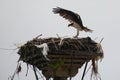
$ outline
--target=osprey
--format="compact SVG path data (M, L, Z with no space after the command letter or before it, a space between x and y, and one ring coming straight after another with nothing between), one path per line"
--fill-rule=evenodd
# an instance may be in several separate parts
M79 15L78 14L68 10L58 7L57 8L53 8L53 12L56 14L61 14L59 15L66 19L71 23L67 25L69 26L67 27L71 26L77 29L77 34L73 37L77 38L79 35L79 31L83 31L84 30L86 32L92 32L92 30L87 28L88 27L83 26L82 20L81 19Z

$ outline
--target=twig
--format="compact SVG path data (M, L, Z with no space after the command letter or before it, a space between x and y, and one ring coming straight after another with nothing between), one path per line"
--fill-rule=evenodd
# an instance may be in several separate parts
M27 62L27 68L26 75L27 77L29 67Z
M41 34L36 37L33 39L37 39L41 36L43 35Z
M63 43L64 38L60 38L60 41L58 45L61 46L62 46L64 42Z
M76 39L77 42L84 48L85 48L84 44L79 40Z
M56 49L58 50L58 48L55 43L54 39L52 39L53 44L54 44Z
M14 73L10 78L12 79L10 80L13 80L16 74L20 74L19 73L21 70L21 63L19 63L18 62L17 67Z
M85 67L83 73L81 80L83 80L85 75L88 63L88 60L85 65Z
M92 63L87 70L85 74L87 74L91 67L92 67Z
M59 39L61 37L57 34L56 34Z
M12 49L4 48L0 48L0 50L15 50L19 48Z
M102 42L104 38L102 38L99 43L101 43Z
M43 74L42 76L40 72L37 68L36 72L37 71L40 76L41 76L42 80L45 80Z
M33 66L33 70L36 78L36 80L39 80L37 75L35 66Z

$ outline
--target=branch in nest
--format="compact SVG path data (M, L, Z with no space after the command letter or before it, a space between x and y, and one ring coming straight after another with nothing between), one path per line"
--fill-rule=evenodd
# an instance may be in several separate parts
M40 35L41 36L43 35L41 34L36 37L33 39L39 39Z
M11 78L11 80L14 80L14 78L17 73L18 76L21 71L21 63L19 63L18 62L17 67L15 71Z
M36 68L37 67L33 66L33 70L36 78L36 80L39 80L36 70Z

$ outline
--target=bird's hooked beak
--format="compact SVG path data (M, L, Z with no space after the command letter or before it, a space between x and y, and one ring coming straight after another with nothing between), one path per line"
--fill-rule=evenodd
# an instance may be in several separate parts
M72 26L74 24L72 23L67 25L69 26L68 27Z

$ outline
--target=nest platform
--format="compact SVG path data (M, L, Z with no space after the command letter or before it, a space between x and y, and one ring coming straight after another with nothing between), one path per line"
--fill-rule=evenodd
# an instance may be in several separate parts
M102 48L99 43L98 43L94 41L89 37L85 37L87 38L79 38L81 39L67 38L62 39L60 38L36 38L27 42L27 43L20 47L18 53L20 56L19 60L20 60L28 64L33 65L39 69L40 70L41 70L43 75L48 79L51 77L57 77L66 78L72 76L72 77L76 75L78 73L78 69L82 67L85 62L89 62L91 60L97 60L101 58L103 58L103 53ZM43 44L46 43L49 49L47 52L46 58L45 55L43 53L43 48L40 48L35 45L39 45Z

